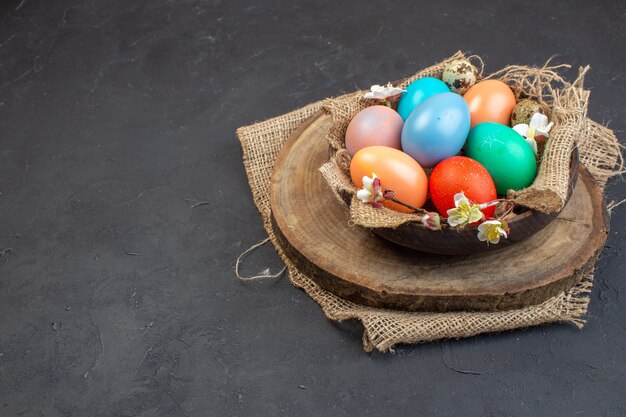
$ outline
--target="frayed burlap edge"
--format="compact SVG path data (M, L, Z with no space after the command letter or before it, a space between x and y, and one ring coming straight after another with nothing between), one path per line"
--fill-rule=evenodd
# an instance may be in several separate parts
M327 101L320 101L281 116L238 129L237 134L242 146L244 165L255 203L262 217L265 228L272 243L287 266L291 283L302 289L319 304L327 317L332 320L358 319L364 325L363 346L368 351L375 349L384 352L401 343L419 343L441 339L466 337L489 332L497 332L555 322L568 322L580 328L584 325L593 279L591 271L587 272L584 279L571 289L556 296L541 304L520 309L500 312L413 313L372 308L356 304L338 297L322 288L307 276L295 268L278 243L271 224L270 183L274 164L280 150L292 132L309 117L320 110ZM585 140L579 143L581 161L586 164L600 185L604 185L609 177L620 172L614 168L621 165L620 145L610 130L587 119ZM341 194L337 194L337 199L342 199Z
M561 68L569 68L569 65L551 65L549 60L541 68L515 65L509 66L483 78L500 80L511 86L516 98L529 97L538 101L550 110L549 117L555 124L550 140L540 148L539 169L533 184L527 188L517 191L509 191L508 198L514 199L518 204L541 212L552 213L560 211L568 197L571 153L576 145L593 144L594 149L582 157L592 174L603 184L609 176L623 171L623 163L616 138L610 130L586 118L589 92L583 88L584 77L590 67L580 68L578 78L571 84L557 73ZM329 186L337 193L340 188L343 193L344 201L349 207L349 221L353 224L369 228L394 228L406 222L420 221L423 213L405 214L384 208L380 209L358 203L355 199L356 187L346 188L344 184L351 181L349 175L350 157L345 149L344 137L348 124L355 115L374 103L363 98L364 91L359 91L339 98L326 100L321 108L331 117L332 124L327 133L326 139L334 153L328 162L320 168ZM440 78L447 63L466 56L460 51L449 58L396 83L403 88L418 78L429 77ZM473 56L468 58L482 62L481 57Z
M345 132L350 121L356 114L372 104L372 102L363 98L365 91L359 91L334 99L327 100L323 103L322 110L331 117L332 123L326 135L326 139L334 153L330 158L329 162L323 165L320 169L326 181L335 194L342 193L344 197L349 196L343 202L349 206L349 219L352 224L370 228L376 228L380 227L393 228L410 221L420 221L422 217L421 213L408 214L390 210L385 207L378 209L356 202L356 187L345 187L346 182L351 184L349 172L350 157L345 149ZM466 57L463 53L459 51L452 56L434 65L424 69L411 76L399 81L394 84L404 88L409 84L419 78L428 77L440 78L446 64L453 60Z

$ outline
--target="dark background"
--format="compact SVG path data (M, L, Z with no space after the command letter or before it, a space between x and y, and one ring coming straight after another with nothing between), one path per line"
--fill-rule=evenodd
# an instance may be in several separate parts
M626 282L624 278L624 207L614 210L610 238L598 267L587 326L581 332L569 325L554 325L462 340L399 347L394 354L364 353L359 323L336 324L326 319L318 306L286 279L248 285L235 279L234 258L266 235L248 189L235 128L274 116L321 98L399 78L462 50L483 56L489 72L511 63L540 64L556 53L558 62L593 66L585 85L592 90L589 116L610 125L624 141L626 78L626 3L621 1L495 2L442 1L294 2L162 0L79 1L11 0L0 4L0 416L496 416L626 416ZM267 247L246 261L243 272L252 275L269 266L274 273L282 266L273 251ZM608 185L608 200L622 200L626 186L621 178Z

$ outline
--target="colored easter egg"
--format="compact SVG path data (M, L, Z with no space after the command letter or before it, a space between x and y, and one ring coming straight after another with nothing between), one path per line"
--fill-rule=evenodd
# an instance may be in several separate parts
M508 190L520 190L531 185L536 175L537 167L534 153L531 147L522 136L509 127L501 124L490 122L484 122L471 129L466 142L465 152L468 157L474 159L484 166L491 176L495 184L498 194L505 195Z
M362 177L366 176L371 177L374 172L380 180L383 190L394 190L395 198L405 203L418 208L423 206L426 201L428 192L428 179L423 169L413 158L399 150L393 148L381 146L371 146L359 150L351 160L350 171L353 183L359 188L363 187ZM383 203L386 207L394 210L408 213L413 211L406 207L388 200Z
M450 92L450 90L444 82L436 78L426 77L417 80L408 85L405 93L402 94L399 101L397 111L403 120L406 121L415 108L426 99L434 95L446 92Z
M400 138L403 125L403 120L394 110L386 106L378 105L374 105L363 110L355 115L349 124L345 136L345 142L348 153L352 156L361 149L370 146L386 146L398 149L401 149L401 142Z
M504 82L497 80L486 80L477 83L465 93L464 98L467 103L471 117L471 128L483 122L493 122L508 125L513 110L516 104L515 96L510 88Z
M463 146L470 128L470 114L467 106L462 97L455 93L447 92L432 96L424 101L417 107L406 121L401 134L402 150L411 156L423 167L433 167L444 159L456 155Z
M470 158L462 156L454 156L441 161L432 171L429 180L429 190L434 206L442 216L447 217L447 211L455 207L454 195L461 192L471 201L479 204L492 201L497 198L496 187L488 171L478 162ZM483 213L488 217L494 216L495 206L483 209Z

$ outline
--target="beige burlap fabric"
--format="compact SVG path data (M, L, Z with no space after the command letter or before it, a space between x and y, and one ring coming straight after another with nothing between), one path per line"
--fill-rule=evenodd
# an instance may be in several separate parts
M548 214L562 210L568 194L570 160L573 147L577 143L581 146L591 143L593 147L582 158L594 176L602 182L616 171L615 163L621 167L621 157L619 145L611 131L587 119L586 115L589 92L583 89L584 76L590 67L581 68L577 79L571 84L558 75L558 70L570 66L564 65L549 66L549 62L541 68L522 66L509 66L486 77L479 74L479 79L498 79L507 83L513 90L517 98L528 97L537 100L550 110L548 116L555 124L549 141L540 150L538 174L530 187L517 191L510 191L508 197L513 199L519 204ZM332 125L327 135L327 140L334 152L328 163L321 167L321 172L331 188L348 196L355 202L356 189L351 183L349 172L350 158L345 149L344 137L348 124L357 113L374 103L363 98L364 91L325 101L322 109L332 117ZM404 214L384 208L380 209L361 204L350 204L350 221L354 224L369 228L396 227L406 222L421 220L421 214ZM404 87L418 78L429 77L440 78L445 66L449 61L465 57L460 51L451 57L395 84ZM470 57L483 63L478 56Z
M238 129L237 134L242 146L244 164L255 203L260 212L269 237L281 257L287 266L291 282L303 290L321 306L326 316L333 320L359 319L364 327L363 343L366 350L388 351L400 343L417 343L447 338L460 338L487 332L494 332L554 322L569 322L579 327L583 326L593 280L592 274L588 273L583 281L571 289L539 305L503 312L477 312L413 313L372 308L346 301L323 289L307 276L299 271L285 254L277 241L271 224L270 183L274 164L279 152L291 133L306 119L324 107L336 105L337 101L349 99L355 95L351 94L339 98L320 101L281 116ZM622 171L620 145L610 130L588 119L583 116L580 133L566 137L577 141L582 161L603 187L609 177ZM350 190L353 186L341 176L340 162L333 161L335 166L323 173L327 181L331 180L340 185L335 190L339 199L343 201L341 189ZM442 65L438 64L410 78L405 83L425 74L436 75ZM509 67L510 71L497 76L502 79L516 76L515 67ZM527 198L529 202L534 198L532 193ZM585 109L588 93L585 93ZM459 52L450 59L460 56ZM553 96L555 101L562 98Z

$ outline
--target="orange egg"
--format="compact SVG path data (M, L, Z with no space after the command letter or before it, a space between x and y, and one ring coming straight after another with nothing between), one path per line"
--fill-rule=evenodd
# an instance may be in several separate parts
M428 193L428 179L423 169L413 158L399 150L383 146L371 146L359 150L352 159L350 169L352 181L359 188L363 187L362 177L366 176L371 177L374 172L380 180L383 190L394 190L395 198L414 207L422 207L426 201ZM383 203L388 208L398 211L410 213L414 211L388 200Z
M502 81L494 80L486 80L477 83L465 93L464 98L470 111L471 127L484 122L493 122L502 124L508 126L512 112L516 104L515 96L509 86Z

